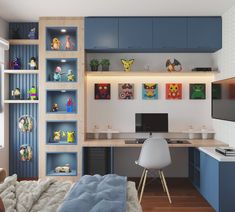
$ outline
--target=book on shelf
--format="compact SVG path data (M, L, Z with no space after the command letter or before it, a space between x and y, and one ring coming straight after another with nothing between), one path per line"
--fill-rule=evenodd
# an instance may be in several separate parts
M214 150L217 152L226 156L235 156L235 149L234 148L226 147L218 147Z

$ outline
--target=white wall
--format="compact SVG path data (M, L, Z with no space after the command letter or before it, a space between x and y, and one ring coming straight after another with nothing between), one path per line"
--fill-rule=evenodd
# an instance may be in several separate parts
M235 4L231 9L226 12L222 17L223 25L222 23L223 29L223 48L219 51L212 56L214 56L215 66L219 66L218 67L221 72L220 74L216 76L217 81L218 80L233 77L235 77ZM233 122L218 120L214 120L214 127L216 131L216 137L217 139L225 142L235 147L235 123Z
M8 143L5 143L4 141L4 149L0 149L0 167L6 168L8 172L9 161L8 148ZM3 141L4 139L4 128L3 123L3 112L4 110L2 102L3 102L2 85L2 81L1 83L2 77L2 70L0 73L1 74L0 79L0 88L1 93L0 98L1 96L0 114L0 140ZM8 35L8 23L2 19L0 17L0 37L7 39Z
M195 128L201 128L204 124L209 128L213 128L213 123L211 117L211 106L210 101L211 97L210 84L214 79L214 77L197 76L191 77L184 76L170 77L142 77L131 77L119 76L107 77L89 76L87 79L87 130L92 132L94 125L98 125L102 129L107 129L107 124L111 125L115 129L126 133L135 131L135 113L147 112L160 113L164 112L169 113L169 130L174 131L186 129L191 125ZM139 54L88 54L88 62L93 58L101 59L102 58L108 58L111 62L111 70L121 71L123 69L120 60L122 58L135 58L133 70L143 70L146 65L150 66L150 70L165 70L165 61L169 58L176 58L183 64L184 70L188 71L197 66L212 66L213 62L211 54L161 54L153 53ZM120 149L116 148L114 153L115 155L115 173L131 176L140 176L140 170L134 165L134 161L138 158L139 149L134 149L126 148ZM187 177L188 169L187 160L187 149L172 149L172 153L173 163L166 172L167 176L176 177ZM183 83L183 100L165 100L165 83L176 82ZM142 89L141 85L146 82L154 82L159 84L159 100L142 100ZM94 100L94 83L111 83L111 100ZM135 83L135 100L118 100L118 83ZM206 100L189 100L189 83L206 83Z

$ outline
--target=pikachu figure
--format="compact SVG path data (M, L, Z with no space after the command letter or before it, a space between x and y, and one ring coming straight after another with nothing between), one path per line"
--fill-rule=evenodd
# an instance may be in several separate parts
M134 62L134 59L127 60L125 59L121 59L121 61L124 67L124 71L126 72L130 72L131 70L131 66Z

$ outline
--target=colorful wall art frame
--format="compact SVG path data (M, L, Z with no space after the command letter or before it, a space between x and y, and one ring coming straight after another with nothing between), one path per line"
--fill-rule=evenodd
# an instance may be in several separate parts
M206 84L202 83L199 83L195 84L190 84L189 86L190 92L189 90L190 95L190 99L206 99Z
M182 84L180 83L167 83L166 86L166 99L182 99Z
M134 99L134 84L128 83L119 83L118 85L118 89L119 99Z
M108 83L96 83L94 87L95 91L95 100L110 100L111 98L111 85Z
M154 100L158 99L158 84L154 83L143 83L142 86L142 99L145 100Z

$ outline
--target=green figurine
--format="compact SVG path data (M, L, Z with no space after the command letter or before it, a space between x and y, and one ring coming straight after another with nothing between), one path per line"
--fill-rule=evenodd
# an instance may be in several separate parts
M193 87L192 88L191 99L205 99L205 85L203 84L195 84L191 86Z
M38 99L37 95L37 91L35 86L32 86L30 90L27 92L30 94L29 99L32 100L37 100Z

